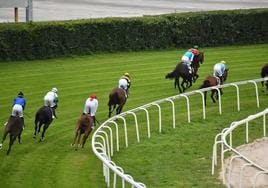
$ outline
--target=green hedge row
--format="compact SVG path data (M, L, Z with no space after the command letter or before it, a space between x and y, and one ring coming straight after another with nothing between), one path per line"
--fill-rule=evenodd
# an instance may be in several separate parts
M238 44L268 43L268 9L250 9L248 10L218 11L190 13L181 13L169 14L158 16L149 16L129 18L112 18L83 20L52 22L44 22L22 23L17 24L11 23L4 23L0 24L0 61L12 60L35 59L39 59L55 57L76 54L89 54L97 52L132 51L177 47L188 47L193 44L197 44L201 46L212 46Z

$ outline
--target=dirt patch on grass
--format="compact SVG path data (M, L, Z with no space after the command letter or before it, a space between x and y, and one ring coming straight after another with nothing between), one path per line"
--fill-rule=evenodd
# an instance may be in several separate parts
M236 150L238 151L244 156L255 163L262 167L266 169L268 169L268 137L263 137L263 138L255 140L254 142L237 147ZM242 166L247 163L242 159L238 158L236 158L232 161L232 165L230 170L230 163L231 157L230 157L225 160L225 174L226 186L230 182L231 187L235 188L239 188L240 186L240 170ZM260 171L254 167L250 166L246 166L243 170L242 177L242 187L245 188L249 188L253 187L254 183L254 175ZM257 188L261 188L268 187L268 174L264 175L259 175L256 182L256 186ZM223 179L222 176L222 172L219 178ZM230 176L229 174L230 171Z

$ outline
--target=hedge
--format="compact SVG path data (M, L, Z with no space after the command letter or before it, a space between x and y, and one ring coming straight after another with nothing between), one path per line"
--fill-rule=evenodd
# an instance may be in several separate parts
M134 51L156 49L189 47L193 44L197 44L200 46L213 46L239 44L247 44L268 43L268 9L248 9L244 10L212 11L206 12L184 13L177 13L155 16L150 16L126 18L115 18L93 19L51 22L13 23L0 23L0 61L34 59L42 59L70 55L92 54L98 52Z

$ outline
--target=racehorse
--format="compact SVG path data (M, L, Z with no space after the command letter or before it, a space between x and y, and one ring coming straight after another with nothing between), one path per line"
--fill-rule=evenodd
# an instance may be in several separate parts
M192 65L193 71L193 82L194 82L198 79L199 75L197 73L200 66L200 62L202 65L204 61L204 54L205 53L201 52L196 56L194 56L193 61L191 67Z
M109 96L109 100L108 104L109 108L109 112L108 117L111 117L111 115L115 108L116 108L116 115L121 113L122 110L124 105L125 104L127 99L126 94L126 93L123 89L119 88L115 88L110 92Z
M21 145L21 136L23 129L23 122L22 117L21 119L18 115L16 116L11 116L6 124L3 136L2 141L0 144L0 150L2 147L3 143L5 140L7 135L10 134L10 138L9 147L7 151L7 156L10 153L11 149L12 146L16 138L17 137L18 137L18 141Z
M192 86L192 76L189 72L187 65L182 63L178 63L173 71L169 73L164 77L167 79L175 79L174 84L174 88L178 87L180 93L184 92L186 89ZM183 80L181 84L180 83L179 79L180 79L181 76ZM181 88L182 86L182 90Z
M44 124L43 129L41 136L40 141L42 141L44 140L44 136L47 129L52 122L53 120L53 110L52 108L47 106L42 106L37 112L35 116L35 130L33 138L36 138L37 133L39 134L41 130L42 124L43 126Z
M266 64L262 67L261 72L261 78L264 78L268 76L268 64ZM266 87L266 90L268 90L268 79L265 83ZM262 86L263 88L264 86L264 81L261 82ZM264 92L264 89L263 90Z
M200 87L200 89L210 87L219 85L219 80L222 85L227 79L228 73L228 69L225 69L223 76L222 76L220 81L219 78L216 77L211 75L206 78L203 82L203 83ZM214 90L211 90L211 98L213 102L214 103L215 103L217 99L218 101L218 93L216 89L212 89ZM205 91L204 94L205 105L206 105L207 91ZM220 88L219 88L221 96L222 95L223 95L222 89Z
M76 125L75 132L75 136L73 141L72 146L75 146L76 151L79 145L80 146L83 148L88 137L93 128L93 119L90 115L86 114L82 114L78 120ZM82 144L80 143L80 139L82 134L84 134L82 140Z

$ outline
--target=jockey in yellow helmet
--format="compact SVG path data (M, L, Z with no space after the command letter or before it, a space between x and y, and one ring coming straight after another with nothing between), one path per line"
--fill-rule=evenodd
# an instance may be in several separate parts
M124 90L125 90L126 94L126 97L128 97L128 89L130 88L131 84L130 77L129 73L125 72L127 73L123 73L125 74L119 79L119 83L118 87Z

